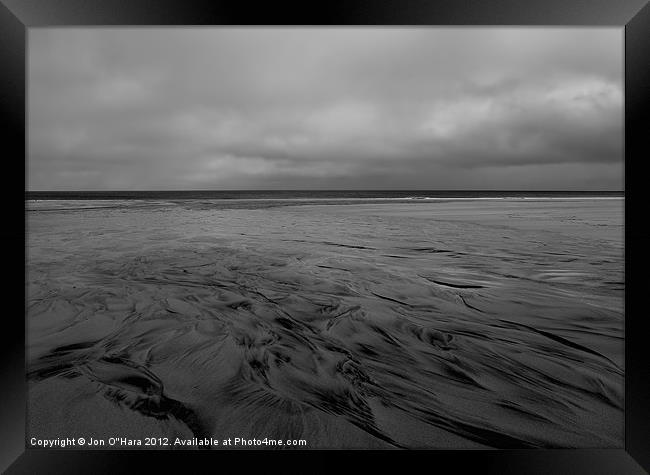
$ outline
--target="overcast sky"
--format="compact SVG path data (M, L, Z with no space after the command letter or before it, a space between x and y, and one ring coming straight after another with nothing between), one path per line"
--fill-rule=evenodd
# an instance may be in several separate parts
M297 29L293 28L57 29L29 28L28 190L261 189L623 189L623 156L622 29L588 28L404 28Z

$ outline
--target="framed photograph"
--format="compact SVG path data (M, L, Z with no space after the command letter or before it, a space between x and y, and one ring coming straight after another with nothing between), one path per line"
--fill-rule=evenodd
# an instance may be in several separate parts
M310 10L276 3L255 9L234 2L1 0L1 81L7 186L2 187L9 220L2 237L6 251L6 329L3 333L2 467L9 473L112 473L132 470L135 461L172 471L224 463L316 471L337 470L352 457L389 467L416 462L443 471L471 470L492 473L642 474L650 468L650 389L644 320L648 234L643 228L650 15L645 1L482 2L352 1L315 6Z

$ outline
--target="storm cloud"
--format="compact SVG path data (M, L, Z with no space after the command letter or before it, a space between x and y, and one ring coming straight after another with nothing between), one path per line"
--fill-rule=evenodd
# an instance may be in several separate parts
M31 28L28 40L28 190L247 189L586 189L623 189L623 153L622 30L603 28L155 28L127 29Z

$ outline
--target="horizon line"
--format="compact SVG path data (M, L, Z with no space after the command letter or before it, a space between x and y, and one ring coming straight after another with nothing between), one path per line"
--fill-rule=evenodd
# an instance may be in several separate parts
M417 191L438 192L554 192L584 193L587 192L606 192L610 193L617 192L622 193L626 190L599 189L595 190L583 189L579 190L553 189L402 189L382 188L370 189L360 188L332 189L328 188L316 189L254 189L244 188L240 189L118 189L68 190L25 190L25 193L102 193L120 192L124 193L145 192L240 192L244 191L253 192L324 192L379 192L413 192Z

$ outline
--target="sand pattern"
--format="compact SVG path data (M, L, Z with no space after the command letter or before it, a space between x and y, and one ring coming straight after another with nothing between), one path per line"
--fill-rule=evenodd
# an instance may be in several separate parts
M306 439L310 448L622 447L623 430L623 266L622 201L462 202L283 206L261 209L232 208L191 201L133 206L126 202L106 207L28 205L28 300L27 305L29 385L28 433L42 437L81 433L103 437L110 435Z

